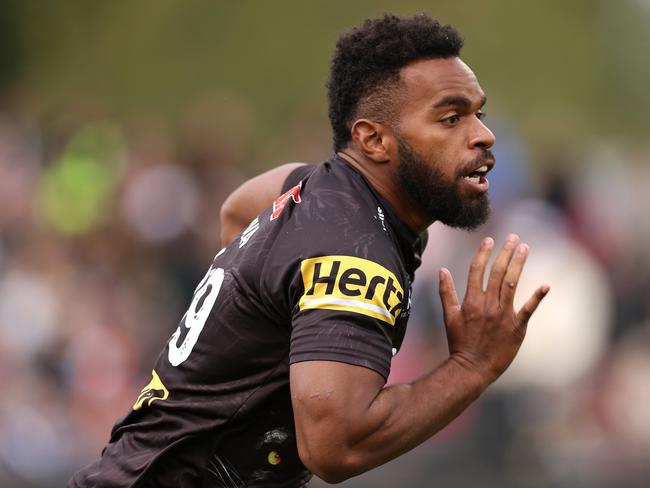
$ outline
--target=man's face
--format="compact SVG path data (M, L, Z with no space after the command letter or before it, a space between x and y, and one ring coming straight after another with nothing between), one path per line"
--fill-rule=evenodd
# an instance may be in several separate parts
M397 158L399 162L396 173L396 178L402 190L415 206L415 210L430 220L438 220L449 226L472 229L485 222L489 212L489 202L487 196L488 182L484 174L494 165L494 159L489 149L494 143L494 136L481 121L485 97L472 71L458 58L419 61L402 69L401 76L405 86L399 119L394 130L397 143Z
M413 203L431 220L435 220L449 226L472 230L484 223L487 219L489 214L489 202L486 192L478 192L472 195L463 195L458 179L464 176L462 170L458 172L457 177L450 180L439 168L440 164L423 158L414 152L412 148L399 137L398 153L400 160L397 170L398 181ZM481 160L474 160L471 165L467 165L470 171L475 168L484 164Z

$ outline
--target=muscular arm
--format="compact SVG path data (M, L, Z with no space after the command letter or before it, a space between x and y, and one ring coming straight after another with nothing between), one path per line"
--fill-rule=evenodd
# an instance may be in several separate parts
M273 202L280 194L284 182L291 172L305 163L287 163L259 175L245 182L228 196L221 208L220 213L221 230L220 234L222 247L228 245L250 222Z
M339 362L313 361L296 363L291 366L290 378L299 454L306 466L326 481L336 483L382 464L413 448L443 428L481 394L511 363L523 340L528 320L549 289L546 285L539 288L517 314L512 304L517 283L528 252L527 245L517 245L518 238L512 235L497 257L489 277L487 289L483 290L483 277L492 246L492 239L486 239L470 267L468 286L463 304L459 305L451 276L447 270L441 270L440 294L443 305L450 355L442 365L412 383L385 387L383 378L372 370Z
M453 360L447 360L443 365L413 383L384 387L384 378L370 369L336 362L314 361L298 363L291 366L292 395L298 435L298 448L302 460L310 470L328 482L336 483L380 465L412 449L443 428L481 394L486 386L480 377L472 375Z

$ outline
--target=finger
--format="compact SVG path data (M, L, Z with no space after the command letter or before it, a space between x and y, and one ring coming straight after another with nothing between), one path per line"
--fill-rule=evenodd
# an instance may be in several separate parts
M529 249L526 244L520 243L516 248L507 270L501 287L500 296L501 304L503 308L512 307L513 302L518 282L528 255Z
M543 285L538 288L528 301L522 306L520 310L517 314L516 318L521 327L525 327L532 315L535 311L542 300L548 293L551 288L547 285Z
M476 294L483 292L483 281L486 267L489 260L494 243L494 240L490 237L486 237L481 243L480 247L470 266L469 270L467 287L465 297L465 302L470 296L470 299Z
M496 259L493 265L488 279L487 290L487 303L498 303L501 286L504 277L515 248L520 238L515 234L510 234L507 238Z
M443 308L445 322L448 324L452 316L460 311L460 306L452 276L448 269L442 268L439 274L439 292Z

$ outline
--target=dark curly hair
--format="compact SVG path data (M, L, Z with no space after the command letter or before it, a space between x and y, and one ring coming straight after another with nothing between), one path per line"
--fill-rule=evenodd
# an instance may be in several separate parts
M330 122L332 126L334 151L340 151L351 139L351 127L354 120L362 116L372 117L380 122L389 123L395 120L397 104L393 103L400 80L400 70L409 63L423 59L458 57L464 41L451 25L443 25L428 15L422 14L411 17L400 17L389 13L379 18L366 20L362 26L342 35L337 42L331 65L330 78L327 85Z

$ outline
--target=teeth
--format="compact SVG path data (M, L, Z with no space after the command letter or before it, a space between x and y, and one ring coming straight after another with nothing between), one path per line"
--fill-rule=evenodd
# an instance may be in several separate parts
M464 176L463 178L467 180L472 183L479 184L480 182L480 176Z
M484 165L482 166L475 171L478 172L484 173L488 171L488 166L486 165Z

